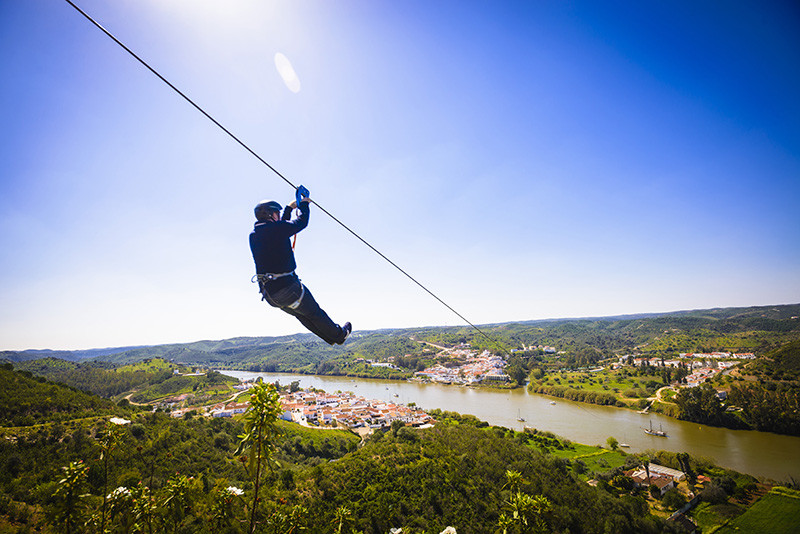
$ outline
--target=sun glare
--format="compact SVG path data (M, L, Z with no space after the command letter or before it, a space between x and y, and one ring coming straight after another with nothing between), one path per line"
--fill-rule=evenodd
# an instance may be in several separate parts
M297 94L301 89L301 85L298 77L288 58L280 52L275 54L274 60L278 72L289 90Z

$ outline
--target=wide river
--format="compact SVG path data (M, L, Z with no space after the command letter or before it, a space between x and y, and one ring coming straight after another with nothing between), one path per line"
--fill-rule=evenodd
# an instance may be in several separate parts
M604 445L609 435L630 446L627 452L639 452L649 449L662 449L709 458L719 465L743 472L780 481L788 481L790 476L800 480L800 438L769 433L726 429L686 422L654 414L643 415L630 410L585 404L528 393L526 389L498 390L402 381L394 381L327 376L231 371L220 371L224 374L242 379L252 379L260 375L267 382L279 381L283 386L299 380L301 388L312 387L330 392L351 391L366 398L406 404L413 403L424 409L438 409L473 415L492 425L520 430L527 426L551 432L582 444ZM652 423L654 429L662 428L669 435L665 438L647 435L642 431Z

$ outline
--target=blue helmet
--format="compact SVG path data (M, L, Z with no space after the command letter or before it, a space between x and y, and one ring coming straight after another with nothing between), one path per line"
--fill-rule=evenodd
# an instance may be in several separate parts
M282 206L278 202L274 201L260 201L256 206L254 210L255 216L258 221L264 221L269 217L269 213L274 211L279 213L282 209Z

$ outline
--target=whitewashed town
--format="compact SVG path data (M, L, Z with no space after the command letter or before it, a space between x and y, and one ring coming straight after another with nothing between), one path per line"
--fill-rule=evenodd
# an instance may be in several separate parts
M751 353L714 352L710 353L679 353L679 359L648 358L631 355L621 356L617 365L627 364L637 366L668 367L676 368L682 365L692 371L685 378L685 386L694 387L735 366L742 360L750 360L755 359L755 355Z
M385 429L398 420L409 426L420 427L434 422L424 411L401 404L369 399L347 392L328 393L314 390L307 390L281 394L281 403L284 409L282 419L303 425L333 428L366 429ZM505 371L506 362L504 358L485 350L479 353L466 346L458 346L441 352L456 360L466 362L461 365L447 366L440 363L416 372L411 380L416 381L469 386L506 383L510 380ZM741 361L755 358L753 353L714 352L710 353L681 353L678 359L648 358L637 355L627 355L620 357L618 363L611 365L612 369L625 365L663 367L677 367L683 365L692 371L686 376L684 387L696 386L731 368ZM201 410L205 415L213 417L232 417L247 410L250 403L229 401L208 406ZM163 407L170 409L173 417L182 417L184 413L198 408L180 408L188 394L165 399ZM365 360L368 365L393 367L389 357L389 362ZM253 386L252 382L244 381L236 386L236 390L245 390ZM549 354L558 353L554 347L529 347L542 349ZM603 371L600 367L591 371Z
M436 422L421 409L400 404L365 398L350 392L329 393L310 389L281 394L282 419L303 425L332 428L346 428L358 431L389 428L395 420L408 426L425 427ZM506 383L510 379L504 370L506 363L503 357L485 351L478 353L466 347L445 350L450 357L465 361L463 365L449 367L437 364L416 373L411 380L461 385L496 384ZM250 402L236 402L232 400L205 407L202 411L206 416L227 418L246 412ZM172 417L182 417L187 412L198 408L180 407L189 395L185 394L164 399L163 407L170 409ZM244 381L234 387L240 391L253 387L253 382ZM368 364L376 366L392 366L391 362L381 362L366 360Z
M323 428L344 428L354 430L372 430L388 428L396 421L401 421L404 425L421 428L429 427L435 422L432 417L419 408L407 406L403 404L370 399L347 392L329 393L312 389L291 392L281 392L280 399L282 410L281 419L305 426L313 426ZM246 412L249 406L249 401L241 402L221 402L206 408L205 415L217 418L229 418ZM198 410L194 408L175 409L170 412L173 417L183 417L187 411ZM251 381L243 381L235 387L242 392L256 385ZM184 399L180 396L167 399L172 404L180 404Z
M426 428L436 422L423 410L402 404L368 399L350 392L327 393L322 391L307 390L281 394L281 403L283 410L282 419L308 426L337 427L352 429L380 429L390 427L396 420L407 426Z
M501 383L506 382L510 379L504 370L506 363L503 358L485 351L478 354L469 349L461 348L450 351L450 356L466 359L466 363L456 367L449 367L439 364L427 368L414 374L414 379L449 384L457 384L470 385L484 383Z

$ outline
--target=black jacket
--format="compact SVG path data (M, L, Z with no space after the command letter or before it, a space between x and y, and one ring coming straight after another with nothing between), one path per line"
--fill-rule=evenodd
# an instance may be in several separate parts
M290 237L301 231L308 225L310 212L308 202L300 202L300 214L295 220L290 220L292 210L287 206L284 210L282 221L273 221L257 222L249 238L251 251L255 262L257 274L277 274L290 272L296 270L296 264L290 241Z

